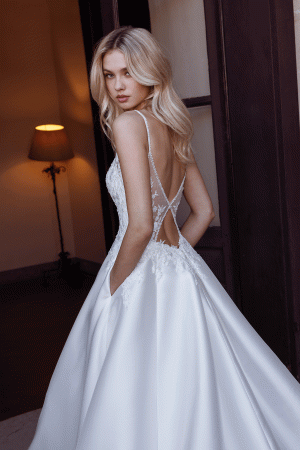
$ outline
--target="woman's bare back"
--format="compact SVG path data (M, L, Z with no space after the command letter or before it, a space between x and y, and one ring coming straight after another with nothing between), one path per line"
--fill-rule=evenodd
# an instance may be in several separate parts
M181 186L187 167L176 159L170 135L167 126L156 119L152 114L147 111L142 111L147 120L150 134L151 146L151 151L158 177L161 183L163 189L170 203L173 200ZM169 210L164 219L157 236L157 241L164 241L165 244L178 246L178 241L179 239L178 232L171 210Z

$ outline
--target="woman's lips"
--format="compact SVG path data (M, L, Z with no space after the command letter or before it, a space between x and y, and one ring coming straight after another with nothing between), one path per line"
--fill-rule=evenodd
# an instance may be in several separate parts
M122 103L127 101L129 97L127 96L119 96L118 95L117 100Z

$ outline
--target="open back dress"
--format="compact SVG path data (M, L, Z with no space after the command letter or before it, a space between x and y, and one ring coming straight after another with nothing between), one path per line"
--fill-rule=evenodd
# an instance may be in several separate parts
M151 150L151 141L146 116L137 111L144 119L148 137L154 231L152 237L136 267L114 293L110 294L110 273L118 253L128 222L125 193L118 156L114 158L106 177L107 188L117 207L119 218L119 231L75 322L60 357L50 383L30 450L300 450L300 385L247 321L203 260L178 231L178 245L170 246L156 239L166 214L170 211L176 224L176 213L184 187L184 178L175 197L169 201L160 182Z

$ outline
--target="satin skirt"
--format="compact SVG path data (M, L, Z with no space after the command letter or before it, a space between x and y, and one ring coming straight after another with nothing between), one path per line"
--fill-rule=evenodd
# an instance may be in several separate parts
M52 377L30 450L300 450L300 385L246 320L200 256L183 245L178 248L171 248L162 243L149 243L150 250L130 276L130 284L123 283L114 294L110 294L110 275L111 265L108 258L103 264L92 288L73 326Z

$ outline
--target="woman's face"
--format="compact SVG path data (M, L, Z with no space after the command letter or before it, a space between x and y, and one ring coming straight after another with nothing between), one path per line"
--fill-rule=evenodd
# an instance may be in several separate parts
M142 109L145 105L145 98L150 94L150 87L139 84L129 73L126 66L126 62L123 53L116 49L106 53L103 59L103 71L106 82L107 89L113 101L119 105L124 111L136 109Z

